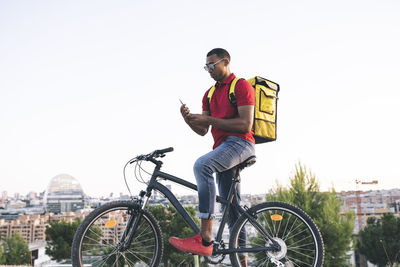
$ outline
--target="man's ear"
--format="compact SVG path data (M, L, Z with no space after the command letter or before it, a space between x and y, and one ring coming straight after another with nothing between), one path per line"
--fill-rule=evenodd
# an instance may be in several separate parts
M227 58L223 58L225 59L223 60L225 65L228 66L230 62L231 61Z

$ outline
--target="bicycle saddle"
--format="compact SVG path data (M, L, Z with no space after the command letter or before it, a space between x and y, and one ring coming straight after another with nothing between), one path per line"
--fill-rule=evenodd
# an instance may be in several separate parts
M237 167L239 170L243 170L243 169L252 165L255 163L256 163L256 156L250 156L250 157L246 159L246 160L241 163L237 165Z

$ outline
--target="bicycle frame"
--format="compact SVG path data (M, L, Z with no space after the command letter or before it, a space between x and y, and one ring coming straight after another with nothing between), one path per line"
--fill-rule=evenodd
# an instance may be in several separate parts
M229 200L224 199L219 196L216 196L216 201L225 205L221 222L215 239L214 244L219 244L222 239L223 231L227 222L229 211L233 205L240 213L245 215L253 225L257 228L267 241L270 241L270 246L255 248L220 249L218 245L214 247L214 254L228 254L238 252L248 252L271 251L280 250L280 246L263 228L252 215L247 212L248 211L236 203L231 204L235 196L235 192L237 185L240 181L239 174L241 170L237 170L235 177L232 180L232 184L229 191ZM146 206L153 190L157 190L165 196L183 218L187 224L195 233L201 232L197 225L171 191L165 186L157 181L157 178L168 180L194 190L198 190L196 185L180 178L161 171L160 170L163 162L152 159L151 161L156 165L146 190L145 195L142 196L145 198L142 204L142 209ZM134 226L133 230L135 230Z
M163 162L156 159L164 157L166 153L174 150L170 148L156 150L148 154L135 156L124 165L124 177L129 193L131 193L126 177L126 166L135 163L134 174L137 180L146 184L145 188L136 196L127 201L113 201L95 209L85 218L76 231L72 244L71 259L74 266L81 266L85 263L105 265L115 264L132 265L139 261L143 265L156 266L160 264L164 245L160 222L151 212L152 208L149 202L155 189L163 195L164 202L167 198L171 206L175 208L188 226L196 233L200 232L197 219L191 216L164 181L168 181L196 191L201 191L199 187L192 183L160 170ZM255 163L255 156L251 156L238 165L233 169L229 170L233 177L227 177L228 181L222 181L227 186L222 193L224 197L217 196L212 200L223 204L222 218L217 220L216 224L213 245L208 252L205 260L211 264L218 264L223 262L228 253L232 264L240 266L243 262L242 253L249 253L247 261L261 265L271 264L278 267L306 265L312 267L321 267L324 259L324 246L320 231L310 216L305 213L302 209L287 203L276 201L260 203L250 208L239 204L238 187L241 179L240 172L245 168ZM151 162L155 165L153 172L149 173L141 167L144 161ZM229 226L229 242L222 237L227 222ZM141 171L148 173L149 177L144 181ZM182 247L181 251L192 251ZM204 220L201 220L201 226L204 227Z

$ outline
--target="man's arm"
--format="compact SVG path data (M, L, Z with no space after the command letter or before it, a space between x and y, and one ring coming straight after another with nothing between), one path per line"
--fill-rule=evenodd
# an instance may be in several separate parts
M191 118L194 115L192 114L191 114L189 109L184 103L181 107L181 113L185 121L190 127L194 132L202 136L203 136L206 134L207 134L209 128L209 124L204 123L204 121L198 122L192 121ZM199 114L196 115L200 116L208 116L209 114L209 112L207 111L203 111L201 115Z
M244 133L251 132L253 125L254 109L254 105L245 105L243 106L239 106L238 109L239 117L231 119L222 119L209 116L203 112L203 114L190 114L188 117L190 123L196 125L207 125L211 125L220 129L231 132ZM207 126L207 131L209 127Z

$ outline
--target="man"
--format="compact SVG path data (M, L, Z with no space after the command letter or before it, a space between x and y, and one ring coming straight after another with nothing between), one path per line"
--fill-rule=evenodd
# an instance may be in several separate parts
M199 204L199 211L197 215L201 221L201 231L198 235L185 239L181 239L174 237L170 237L170 243L180 250L206 256L211 256L213 248L212 241L212 223L214 216L214 207L216 195L213 173L216 173L216 179L218 184L220 197L226 198L235 172L235 166L255 154L253 133L252 131L255 100L254 89L246 80L242 79L237 82L235 89L235 95L237 102L237 109L229 100L228 95L230 83L236 76L229 70L230 57L229 53L220 47L210 51L207 55L205 68L216 82L215 89L209 104L207 99L208 91L204 94L202 104L202 114L192 114L187 106L183 103L180 110L185 122L190 126L193 131L202 136L206 135L211 125L211 132L214 139L213 150L198 159L194 166L194 172L198 188ZM231 210L228 223L230 230L239 215L237 210ZM240 189L238 186L238 194L235 199L240 202Z

